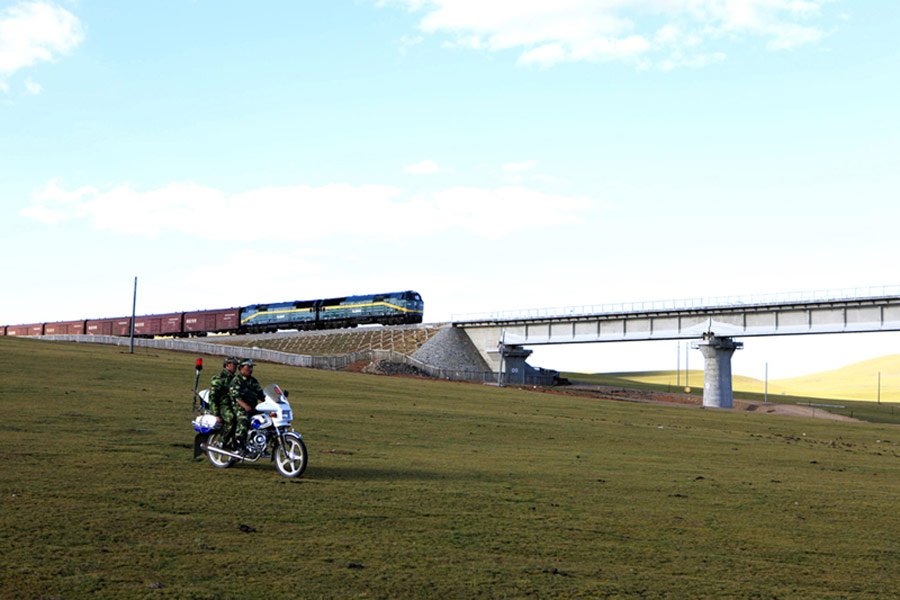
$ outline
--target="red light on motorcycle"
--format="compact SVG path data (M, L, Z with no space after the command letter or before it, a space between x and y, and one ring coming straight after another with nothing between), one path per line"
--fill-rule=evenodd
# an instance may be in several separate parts
M277 413L273 413L275 412L271 413L270 414L269 416L274 419L275 418L277 417Z
M202 358L198 358L196 361L196 367L198 370L202 370L203 366L203 360Z

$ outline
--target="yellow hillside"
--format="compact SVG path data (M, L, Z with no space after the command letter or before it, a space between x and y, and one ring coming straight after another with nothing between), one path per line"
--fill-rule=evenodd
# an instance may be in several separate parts
M839 369L796 378L778 380L774 382L793 393L809 396L851 400L861 400L874 401L878 400L879 372L881 376L881 387L880 398L882 402L900 402L900 355L890 355L853 364Z
M881 384L880 401L885 402L900 402L900 355L890 355L857 363L834 370L800 377L768 381L768 392L771 396L783 394L833 399L874 401L878 400L878 379L881 372ZM619 374L625 378L641 382L675 386L676 380L676 372L664 372ZM733 379L733 386L736 391L763 393L765 385L763 381L748 377L735 375ZM691 370L689 374L690 387L695 388L703 388L703 372ZM681 373L681 385L684 386L684 373Z

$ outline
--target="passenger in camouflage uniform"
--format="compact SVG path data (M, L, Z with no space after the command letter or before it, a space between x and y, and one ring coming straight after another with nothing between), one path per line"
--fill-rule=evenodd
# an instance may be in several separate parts
M252 375L254 364L251 359L245 359L240 362L237 373L229 385L229 393L236 419L236 425L234 433L235 440L240 443L244 443L250 426L250 417L255 411L255 406L264 399L264 393L258 381Z
M223 421L223 438L227 442L233 438L235 425L235 417L229 392L229 386L237 369L238 361L237 357L229 357L224 361L222 371L211 378L209 389L209 403L212 414L221 417Z

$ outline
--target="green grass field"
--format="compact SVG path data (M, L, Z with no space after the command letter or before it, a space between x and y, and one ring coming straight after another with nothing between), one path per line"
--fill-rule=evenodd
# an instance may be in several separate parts
M309 469L300 480L285 480L269 463L219 470L192 460L190 414L194 356L139 348L133 356L121 348L0 338L2 429L0 437L0 598L711 598L889 598L897 595L900 522L896 501L900 487L900 431L893 425L837 422L644 405L458 383L337 373L261 364L256 374L263 384L278 382L290 391L298 429L310 450ZM207 383L220 361L209 358L202 380Z
M766 396L763 392L746 391L754 386L740 385L750 378L735 377L733 383L735 387L734 398L757 403L774 402L785 404L802 404L818 407L829 412L875 423L900 424L900 404L888 401L878 402L855 400L829 396L825 388L817 395L789 395L770 393ZM670 371L649 371L643 372L608 373L602 374L562 373L564 377L574 383L583 383L629 389L671 393L682 393L686 388L669 383L669 375L674 379L675 373ZM703 371L691 371L689 380L691 384L689 393L697 398L698 405L703 395ZM810 380L831 378L831 373L810 376Z

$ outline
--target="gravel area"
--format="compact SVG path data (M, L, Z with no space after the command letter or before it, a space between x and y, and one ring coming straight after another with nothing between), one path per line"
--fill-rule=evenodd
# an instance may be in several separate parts
M424 363L446 369L481 371L490 371L489 367L464 331L454 327L444 327L422 345L419 349L412 353L411 357Z

